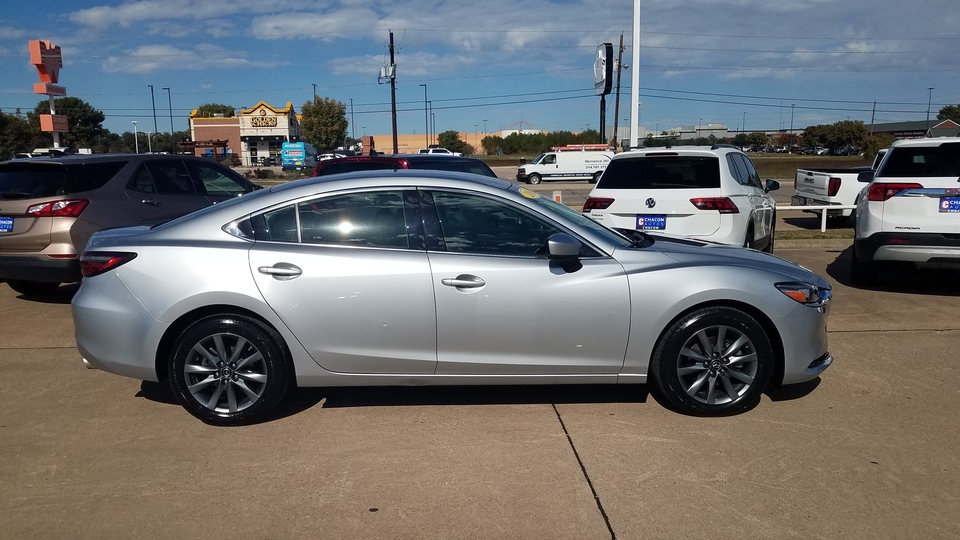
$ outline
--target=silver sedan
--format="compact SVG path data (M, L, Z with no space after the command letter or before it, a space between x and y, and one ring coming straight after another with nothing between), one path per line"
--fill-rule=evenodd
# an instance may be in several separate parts
M672 408L686 414L715 415L738 413L755 405L768 384L795 384L815 378L832 363L825 334L832 289L823 278L797 265L755 250L611 230L552 200L505 181L466 174L423 171L376 171L297 181L239 197L158 226L108 230L95 234L81 257L84 280L73 301L77 345L86 366L148 381L168 381L179 402L197 418L216 426L265 420L291 386L454 385L653 383Z

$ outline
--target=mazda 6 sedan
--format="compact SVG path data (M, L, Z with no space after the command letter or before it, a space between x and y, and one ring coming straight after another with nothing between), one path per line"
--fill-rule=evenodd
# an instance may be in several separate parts
M80 258L84 280L72 303L78 348L87 366L143 380L167 382L186 411L213 425L246 424L266 419L292 386L458 385L654 383L672 409L691 415L726 415L752 408L768 384L796 384L818 377L833 361L827 347L826 326L832 291L825 279L795 264L755 250L610 229L557 202L506 181L455 172L400 170L353 173L291 182L224 202L160 225L116 229L96 232Z

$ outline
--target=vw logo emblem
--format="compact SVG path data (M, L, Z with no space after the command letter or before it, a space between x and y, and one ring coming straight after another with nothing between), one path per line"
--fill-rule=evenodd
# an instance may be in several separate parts
M651 208L655 207L656 203L655 199L651 197L646 199L645 204L647 208Z

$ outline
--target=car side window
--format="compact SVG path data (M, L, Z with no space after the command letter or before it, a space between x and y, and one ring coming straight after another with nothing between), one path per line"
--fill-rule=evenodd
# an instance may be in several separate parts
M149 193L188 195L198 194L192 180L183 163L175 160L165 160L163 161L152 161L142 164L129 183L128 188L137 191Z
M371 191L316 199L299 203L296 208L301 242L312 244L334 244L356 246L408 249L410 245L406 231L404 205L401 191Z
M758 172L748 157L739 153L737 156L742 162L749 179L748 185L751 185L759 189L763 190L764 186Z
M750 186L749 177L742 163L736 154L727 154L727 160L730 171L732 175L738 184L746 186Z
M223 196L227 197L240 195L249 192L250 188L229 175L218 167L209 163L191 161L187 161L187 166L191 173L204 187L206 194L214 196Z
M447 252L492 255L521 256L531 257L543 254L549 237L562 230L538 217L507 204L476 195L456 192L432 191L427 199L432 201L439 222L442 239Z

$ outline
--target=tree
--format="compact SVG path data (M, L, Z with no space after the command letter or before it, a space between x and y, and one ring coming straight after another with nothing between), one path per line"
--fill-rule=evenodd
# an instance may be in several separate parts
M732 140L732 144L733 144L742 148L744 147L751 146L751 143L749 135L745 133L738 133Z
M937 116L937 119L942 121L945 120L951 120L955 122L960 123L960 105L948 105L941 108Z
M858 121L843 120L839 121L832 125L833 130L827 140L827 147L834 149L850 146L862 148L868 133L864 122Z
M235 108L229 105L209 103L208 104L204 104L197 108L197 114L201 117L213 117L221 113L225 117L231 117L235 116Z
M34 133L29 123L25 120L11 114L0 113L0 161L6 160L11 158L17 153L24 152L28 152L34 148Z
M827 125L813 125L807 127L804 131L802 137L803 144L806 146L819 147L829 147L829 142L832 136L833 126Z
M302 107L301 132L305 139L320 151L326 151L333 150L343 145L346 139L348 124L345 104L334 99L323 97L316 97L311 101L304 103Z
M463 153L465 148L466 143L459 138L459 132L453 130L449 130L438 134L437 140L440 147L445 148L453 152L458 152Z
M887 148L894 142L895 138L890 133L874 133L876 134L866 136L863 148L864 150L864 158L867 160L872 161L879 150Z
M102 111L96 109L88 103L76 97L64 97L55 99L56 114L66 116L68 120L69 132L60 134L61 146L72 148L91 148L105 132L102 123L105 117ZM50 114L50 105L48 100L41 100L34 111L27 115L31 126L39 132L40 126L39 114ZM51 135L44 134L44 140Z
M761 147L768 145L768 139L766 134L762 132L753 132L749 134L750 144Z

